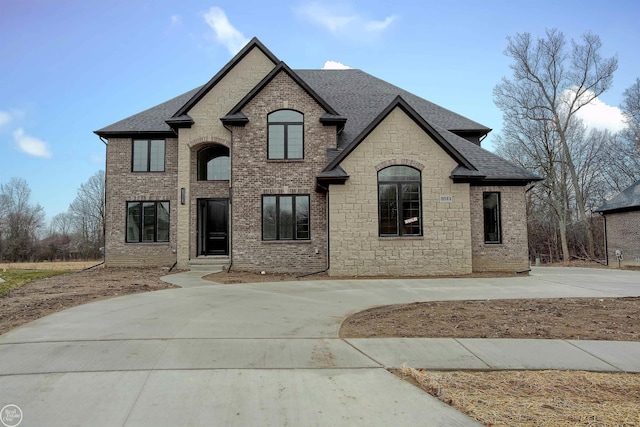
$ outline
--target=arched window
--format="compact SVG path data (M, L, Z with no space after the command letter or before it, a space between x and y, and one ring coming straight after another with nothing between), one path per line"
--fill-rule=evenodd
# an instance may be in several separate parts
M304 117L302 113L292 110L279 110L268 114L268 159L304 159L303 139L304 123Z
M379 236L422 236L421 199L421 175L419 170L408 166L391 166L378 171Z
M198 153L198 180L202 181L223 180L229 180L230 175L229 154L229 148L222 146L216 145L201 149Z

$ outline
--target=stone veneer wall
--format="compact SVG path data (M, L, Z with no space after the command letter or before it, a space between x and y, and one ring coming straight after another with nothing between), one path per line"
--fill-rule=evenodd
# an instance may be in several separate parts
M327 254L326 196L315 191L316 176L326 165L326 149L336 146L336 126L323 126L318 120L325 111L315 101L286 74L282 71L242 110L250 122L244 127L234 127L233 132L232 161L232 221L234 225L232 244L233 268L240 270L297 273L313 272L326 268ZM262 194L308 194L310 198L311 239L296 241L262 241ZM304 113L304 160L267 160L267 114L278 109L293 109Z
M616 249L622 250L623 259L620 265L640 265L640 210L608 214L606 216L607 250L609 267L618 267L618 262L615 253Z
M188 269L188 260L195 256L197 249L195 245L197 230L195 220L195 214L196 199L209 197L206 192L206 186L199 184L193 185L192 176L192 165L193 153L202 143L217 143L229 147L231 143L231 133L222 125L220 118L225 115L276 66L259 48L254 48L229 71L199 102L190 109L188 113L194 122L191 128L184 128L179 130L178 172L177 189L185 188L188 203L178 206L178 268ZM212 189L212 195L219 189Z
M170 266L176 261L177 211L179 201L177 191L177 139L165 139L165 172L132 172L132 138L109 138L107 148L106 214L105 263L109 267L125 266ZM170 201L170 241L166 243L126 243L126 201Z
M521 186L471 186L471 213L473 268L473 272L498 271L508 271L512 272L523 271L529 269L525 187ZM483 192L500 192L501 210L502 244L484 243L484 227Z
M330 225L330 274L355 276L396 275L406 276L452 274L467 274L472 272L469 184L454 184L449 176L457 164L445 151L408 116L397 107L374 130L340 165L350 176L345 185L331 185L329 193ZM378 231L377 170L394 164L414 166L421 170L423 237L380 238ZM453 202L440 202L440 195L453 196Z

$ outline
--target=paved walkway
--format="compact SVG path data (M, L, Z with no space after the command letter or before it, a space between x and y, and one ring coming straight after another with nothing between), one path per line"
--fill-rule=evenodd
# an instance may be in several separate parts
M432 339L338 339L339 325L348 314L376 305L417 301L509 298L640 296L640 273L608 270L548 268L534 269L530 277L482 279L439 279L326 281L222 285L205 282L191 272L165 278L186 288L134 295L87 304L43 318L0 336L0 405L17 404L25 415L22 426L41 425L147 425L151 426L198 425L349 425L421 425L434 426L477 425L474 421L386 371L386 367L408 366L435 369L569 369L640 372L640 343L560 340Z

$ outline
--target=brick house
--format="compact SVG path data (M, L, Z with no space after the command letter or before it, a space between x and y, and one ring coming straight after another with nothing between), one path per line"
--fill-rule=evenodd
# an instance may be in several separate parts
M605 238L607 262L608 266L618 267L618 260L616 254L617 249L622 253L622 259L619 265L631 265L640 266L640 181L638 181L627 188L599 207L596 211L603 215L605 224Z
M540 178L479 147L490 129L359 70L292 70L255 38L205 85L95 132L107 143L106 264L110 266L149 265L177 266L186 269L202 261L220 259L239 270L306 273L328 269L330 275L419 275L458 274L492 270L520 271L528 269L525 185Z

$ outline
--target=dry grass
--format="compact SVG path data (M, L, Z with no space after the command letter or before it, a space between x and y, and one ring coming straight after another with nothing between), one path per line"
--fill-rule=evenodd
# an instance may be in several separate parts
M35 262L13 263L0 263L0 271L5 269L26 270L53 270L58 271L62 270L69 271L77 271L94 266L100 263L100 260L93 260L91 261L72 261L64 262L60 261L52 262Z
M640 426L640 374L618 373L600 373L577 371L525 371L471 372L443 372L425 371L403 367L398 371L401 377L413 379L425 391L487 426L617 426Z

